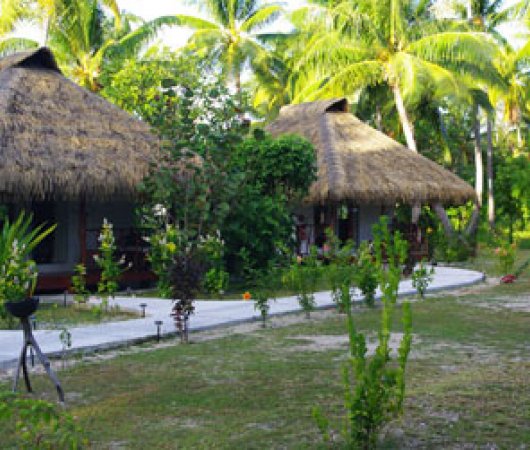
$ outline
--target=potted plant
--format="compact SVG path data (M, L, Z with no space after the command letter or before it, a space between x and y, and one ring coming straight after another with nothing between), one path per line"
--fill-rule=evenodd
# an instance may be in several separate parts
M35 247L55 229L56 225L45 228L45 223L32 228L32 215L26 215L23 211L13 223L9 219L5 219L0 235L0 316L9 321L8 312L13 316L20 318L27 317L33 313L38 308L38 299L32 297L37 281L36 263L30 259L31 253Z

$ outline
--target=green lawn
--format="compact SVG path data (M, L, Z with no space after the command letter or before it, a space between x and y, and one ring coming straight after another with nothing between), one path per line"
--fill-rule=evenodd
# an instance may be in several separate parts
M139 313L111 308L107 312L103 313L97 308L87 305L76 305L68 304L65 308L62 304L54 303L41 303L35 315L37 322L37 329L57 329L67 327L113 321L117 321L133 319L139 317ZM2 322L0 322L0 329L2 329Z
M186 346L167 340L158 348L148 345L132 348L111 359L85 361L59 373L67 394L67 409L76 416L96 448L164 449L183 448L255 449L276 448L321 448L318 432L310 414L312 406L320 405L328 416L335 419L342 411L341 367L346 358L345 319L333 311L320 311L308 321L297 315L273 319L274 326L262 330L257 326L241 325L224 331L225 337L207 339L220 331L192 335L193 344ZM414 341L407 371L407 393L404 416L390 424L383 432L380 447L388 449L429 448L485 448L522 449L530 445L530 277L527 273L516 284L468 287L456 293L440 293L412 305ZM375 336L380 311L359 307L355 311L356 325L370 336ZM35 388L45 398L54 399L54 392L47 379L36 379ZM5 424L0 426L0 435L6 440L2 448L11 448L14 444ZM394 331L399 331L399 307Z

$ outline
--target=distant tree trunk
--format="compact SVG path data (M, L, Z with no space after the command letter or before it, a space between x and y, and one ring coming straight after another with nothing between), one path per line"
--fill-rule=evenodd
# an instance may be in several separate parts
M444 232L447 238L450 238L454 236L454 230L443 206L439 203L433 203L432 207L434 211L440 220L444 229Z
M478 104L474 104L473 121L474 145L474 151L475 173L475 191L477 195L478 201L480 205L482 204L483 188L483 180L484 176L483 171L483 165L481 143L480 120L480 109Z
M377 130L381 132L383 132L382 119L382 113L380 104L376 104L375 122Z
M475 235L476 231L477 231L480 217L480 205L477 203L475 203L473 211L470 219L465 231L465 235L468 237Z
M234 75L235 81L236 96L239 104L239 108L241 109L240 114L242 114L243 108L242 88L241 85L241 71L237 68Z
M482 151L481 146L480 123L479 116L480 110L478 104L474 104L474 150L475 172L475 189L477 197L479 207L482 206L483 191L484 175L483 170Z
M494 229L495 225L495 204L494 200L493 179L493 153L492 130L492 119L491 114L488 114L487 121L487 183L488 205L488 222L491 229Z

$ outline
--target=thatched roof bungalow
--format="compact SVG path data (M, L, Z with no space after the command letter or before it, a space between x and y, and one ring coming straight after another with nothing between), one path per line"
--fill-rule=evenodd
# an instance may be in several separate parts
M274 136L289 133L296 133L312 141L316 151L318 170L318 178L311 188L306 202L315 207L313 214L307 207L304 216L306 224L313 228L310 233L314 241L322 232L323 228L332 225L341 238L353 238L358 241L370 238L370 228L381 213L389 213L397 203L406 204L461 204L476 198L473 188L453 173L425 157L412 151L380 132L367 125L348 112L348 104L345 98L284 106L278 118L265 128Z
M79 261L91 262L90 252L97 246L97 233L103 217L109 218L119 230L131 229L133 221L133 200L137 186L147 172L150 164L157 156L158 141L148 126L99 96L77 85L63 76L51 52L45 47L34 51L19 53L0 59L0 200L11 205L12 210L32 208L36 222L58 222L58 227L52 238L42 245L36 257L41 264L41 271L67 272Z

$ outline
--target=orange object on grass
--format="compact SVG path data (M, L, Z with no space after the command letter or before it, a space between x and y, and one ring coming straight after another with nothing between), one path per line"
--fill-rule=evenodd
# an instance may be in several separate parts
M243 295L242 294L243 300L250 300L252 298L250 292L246 291Z

